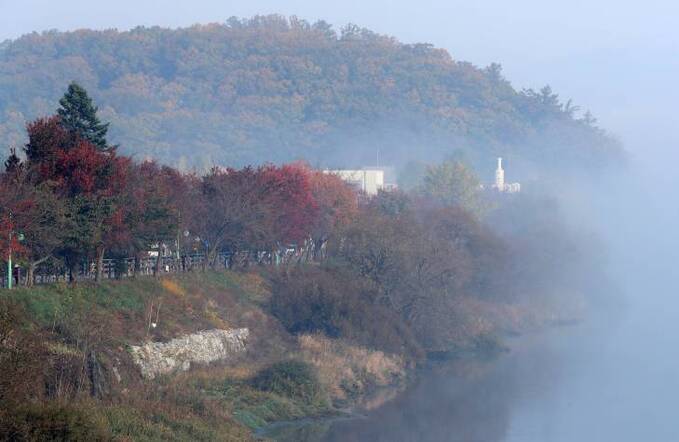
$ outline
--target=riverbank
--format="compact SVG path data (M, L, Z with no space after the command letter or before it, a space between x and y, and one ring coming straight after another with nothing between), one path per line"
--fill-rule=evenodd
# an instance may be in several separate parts
M0 292L0 367L5 375L0 382L1 434L41 439L61 430L64 437L97 440L251 440L253 431L271 422L334 415L374 388L405 382L407 359L320 335L291 335L269 311L272 282L264 272L195 272L162 279L148 278L71 286L60 284ZM245 349L209 364L181 359L175 351L172 371L149 378L134 359L132 349L145 343L191 342L190 337L205 330L249 330ZM200 356L210 360L209 352Z
M561 351L566 343L578 342L590 332L589 325L571 321L521 335L506 336L499 348L457 352L444 359L428 360L412 375L406 388L397 391L375 408L354 410L350 413L337 417L298 420L271 424L255 433L264 440L275 440L279 442L341 441L416 440L436 442L443 440L466 442L471 440L504 441L510 431L508 427L508 411L517 407L517 397L537 397L543 388L549 391L556 375L559 357L555 349ZM512 440L522 441L521 437L514 434ZM539 436L530 440L541 440Z
M483 350L475 351L470 350L448 355L444 358L439 355L434 359L425 359L419 368L409 371L408 376L408 381L397 385L382 387L360 397L349 407L339 410L336 414L325 417L315 417L286 421L275 422L255 430L255 436L263 440L275 440L281 442L297 442L311 440L320 440L333 426L344 423L351 425L352 421L367 420L370 415L398 399L412 389L416 389L423 379L431 375L439 375L444 371L450 371L451 366L461 367L464 361L482 365L491 363L493 359L508 351L508 347L500 346L493 349L487 348Z
M63 437L96 440L252 440L260 429L277 422L314 418L335 418L357 410L376 410L415 379L415 370L427 360L423 353L382 351L344 338L330 338L321 334L291 333L271 311L272 275L261 272L207 272L189 273L168 278L110 281L99 285L83 284L71 287L58 285L3 291L0 300L1 366L4 376L0 382L3 434L43 439L60 430ZM145 343L192 342L186 337L208 330L237 330L249 330L243 352L219 352L220 358L208 363L192 360L176 360L170 372L147 378L130 349ZM521 313L525 319L520 322L517 307L469 303L463 328L453 330L457 339L445 357L492 349L500 342L492 336L537 326L536 314ZM209 351L202 358L212 360Z

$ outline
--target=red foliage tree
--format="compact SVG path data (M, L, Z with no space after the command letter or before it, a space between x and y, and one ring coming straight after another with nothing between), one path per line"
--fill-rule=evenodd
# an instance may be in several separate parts
M272 241L273 219L271 205L271 189L263 179L261 169L246 168L240 170L215 168L207 175L203 177L200 184L201 194L201 204L195 206L194 229L206 249L210 262L214 263L217 253L224 249L234 252L245 250L260 250Z
M60 244L63 236L64 205L62 200L54 193L50 187L43 184L36 185L31 179L30 175L23 166L0 176L0 217L4 218L3 225L2 240L8 239L9 232L15 232L13 248L15 257L19 253L27 268L27 284L32 286L34 270L37 266L51 257ZM20 244L16 243L19 233L23 238ZM2 250L6 250L8 244L4 244Z
M312 170L302 163L292 163L280 167L272 166L267 166L261 169L262 186L267 190L267 195L271 205L275 239L280 242L298 243L310 237L313 229L317 222L319 212L319 208L312 192Z
M203 202L201 197L200 180L195 174L184 174L176 169L166 166L162 166L160 171L162 178L163 191L167 193L171 208L176 216L177 240L177 245L182 248L187 247L182 241L186 241L185 232L189 233L196 221L202 212L201 206Z
M114 196L121 193L124 188L127 177L127 173L130 162L129 158L116 156L115 152L102 152L89 142L84 140L78 140L70 149L57 151L54 172L52 179L60 190L69 196L84 195L96 195L106 197Z
M100 279L104 252L117 237L111 233L122 227L123 218L118 203L125 187L131 162L130 158L117 156L115 149L104 151L98 150L92 143L65 129L58 116L35 120L27 126L29 141L25 147L30 178L35 185L45 184L62 199L65 207L65 232L61 253L68 265L72 268L94 250L98 261L97 276Z
M40 182L51 179L55 173L56 162L58 153L66 151L73 145L74 141L73 135L64 129L58 116L51 116L53 117L41 118L27 124L28 143L24 146L28 166L38 175L33 178Z
M111 245L116 247L118 253L132 253L137 257L140 252L146 251L174 238L177 234L178 216L178 210L171 197L175 175L168 172L169 168L160 166L153 162L148 161L137 165L129 165L128 175L129 179L121 198L119 206L112 218L112 229L108 236ZM158 258L156 264L156 275L159 271L162 255L159 249Z
M310 176L311 180L312 194L318 207L318 214L312 232L317 254L323 251L328 240L336 231L350 222L358 214L358 195L350 186L337 175L324 173L320 171L313 171Z

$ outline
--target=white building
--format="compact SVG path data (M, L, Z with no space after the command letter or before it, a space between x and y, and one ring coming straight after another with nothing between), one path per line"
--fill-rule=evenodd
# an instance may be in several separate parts
M322 172L329 174L335 174L348 183L356 188L356 190L363 192L367 195L372 196L377 195L378 191L386 188L384 177L385 174L383 169L371 168L364 168L366 169L348 170L325 170Z
M498 163L497 168L495 172L495 182L491 187L499 192L513 193L517 193L521 191L521 187L520 183L505 183L504 169L502 167L502 158L498 158Z

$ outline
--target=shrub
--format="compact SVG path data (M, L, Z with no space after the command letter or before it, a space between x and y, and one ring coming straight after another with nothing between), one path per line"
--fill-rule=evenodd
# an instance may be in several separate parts
M103 420L87 413L82 409L55 404L48 404L44 405L26 405L4 411L0 415L0 440L15 441L102 441L111 439Z
M20 402L32 397L40 396L42 392L41 378L43 373L44 363L47 355L44 347L41 342L42 335L24 326L21 321L26 314L22 306L12 300L2 297L0 301L0 403L6 406L10 402Z
M320 332L332 338L345 338L365 346L400 354L406 353L419 354L419 349L409 329L397 314L385 307L374 302L374 295L371 285L354 274L334 268L323 268L310 267L298 269L278 277L274 282L274 294L271 301L271 311L291 333L298 334L316 333Z
M276 363L260 371L251 381L253 386L259 390L274 393L282 396L300 400L306 403L311 403L322 402L324 399L324 393L320 384L311 366L303 362L291 360Z

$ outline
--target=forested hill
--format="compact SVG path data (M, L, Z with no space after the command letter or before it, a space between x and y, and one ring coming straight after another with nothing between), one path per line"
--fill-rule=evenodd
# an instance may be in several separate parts
M411 45L350 25L337 32L325 22L309 23L292 18L270 16L174 30L159 28L138 28L125 33L116 30L36 33L0 44L0 149L23 145L26 121L54 112L54 104L72 80L82 83L100 106L100 116L111 123L110 140L120 145L122 152L141 158L152 157L175 166L201 168L214 164L240 165L305 158L314 165L343 166L375 163L378 150L381 162L398 165L414 158L443 158L461 149L472 162L487 161L497 154L545 166L557 160L575 167L596 167L618 160L623 155L618 143L595 125L595 120L546 88L539 91L517 91L503 78L499 64L482 69L456 60L447 52L427 44Z

